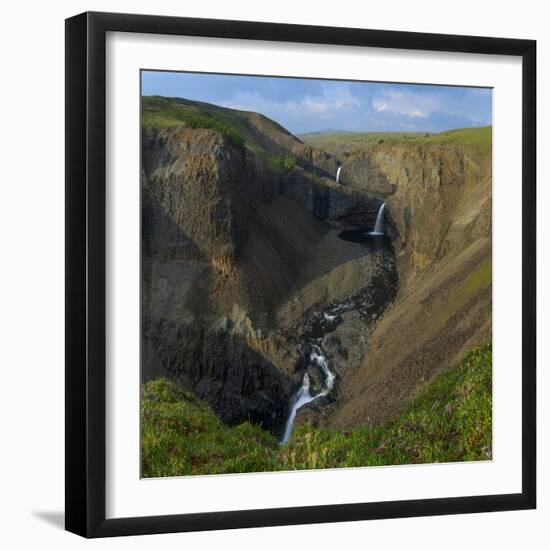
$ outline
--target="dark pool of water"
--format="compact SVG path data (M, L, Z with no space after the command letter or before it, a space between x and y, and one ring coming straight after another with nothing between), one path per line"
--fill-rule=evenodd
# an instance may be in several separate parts
M388 247L391 243L389 237L384 234L380 235L370 233L370 230L364 229L351 229L342 231L338 235L339 238L345 241L367 245L371 248L375 249Z

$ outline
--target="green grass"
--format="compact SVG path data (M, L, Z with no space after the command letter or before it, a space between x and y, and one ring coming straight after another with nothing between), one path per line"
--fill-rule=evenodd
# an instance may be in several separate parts
M462 145L471 149L481 155L489 154L492 149L492 126L485 127L456 129L439 133L411 132L379 132L357 133L343 133L308 135L300 136L305 142L330 152L340 153L344 151L353 152L364 149L368 149L386 144L416 145L425 144L446 145L451 144Z
M164 379L147 382L142 388L142 477L150 477L259 471L275 469L274 459L278 449L278 444L275 438L261 429L248 423L232 428L225 425L217 418L208 406L189 393L183 391L175 384Z
M273 171L278 174L282 174L287 173L293 171L297 168L297 162L295 158L286 156L287 157L281 157L269 156L269 163Z
M142 127L160 129L181 126L192 128L200 128L211 129L225 135L237 147L242 150L246 149L264 159L267 168L277 175L281 175L297 169L297 160L290 156L277 156L264 149L258 142L251 128L249 117L250 113L221 107L211 104L186 100L179 98L170 98L158 96L143 96L142 101ZM276 122L271 121L275 128L279 126Z
M201 114L200 109L193 104L173 101L167 98L155 96L149 97L142 97L142 114L141 121L143 127L151 127L162 128L183 125L192 117Z
M222 107L212 104L178 98L173 98L158 96L142 96L141 101L142 115L141 120L143 128L153 128L160 129L181 126L186 126L196 128L210 128L223 133L229 137L233 143L254 153L266 157L271 156L258 141L257 136L252 127L250 120L251 113ZM272 125L284 131L275 121L271 121Z
M415 398L398 418L384 426L364 426L341 432L301 426L296 428L289 445L281 447L275 438L257 427L247 423L234 427L225 426L205 404L167 380L149 382L143 386L142 411L142 475L146 477L261 471L369 466L481 460L491 459L492 439L492 362L491 344L470 351L458 367L437 377Z
M236 146L241 149L243 149L245 144L245 140L241 133L233 127L232 127L218 119L211 116L206 116L196 115L188 118L185 123L186 127L212 129L224 135Z
M468 128L452 130L436 134L431 134L427 136L419 136L415 141L421 143L454 144L464 145L469 147L481 154L487 154L491 152L492 148L492 126L477 128Z
M287 465L299 469L315 467L324 468L366 466L483 460L491 458L492 439L491 418L492 405L491 360L491 346L487 345L468 354L459 367L438 377L413 401L402 415L388 425L377 427L362 427L342 433L300 427L294 434L291 444L284 452Z
M226 136L234 145L242 150L245 146L245 139L243 135L234 124L217 116L211 112L189 102L178 101L155 96L142 98L142 126L145 128L149 127L162 128L177 126L184 126L192 128L202 128L214 130Z

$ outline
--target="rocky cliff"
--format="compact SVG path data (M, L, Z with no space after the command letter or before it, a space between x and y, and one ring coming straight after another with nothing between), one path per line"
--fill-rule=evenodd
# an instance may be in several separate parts
M451 132L437 136L385 136L375 141L354 139L350 148L350 137L331 138L330 150L341 158L343 181L349 187L363 190L384 200L395 226L394 233L400 284L398 295L372 334L362 367L344 380L340 395L341 406L332 416L328 424L336 428L383 421L396 415L413 394L439 372L453 367L468 349L491 338L491 222L492 196L491 159L491 128L483 128Z
M374 278L394 266L381 260L388 252L367 254L363 248L336 238L341 228L358 221L365 226L373 223L380 201L362 190L339 185L333 180L339 161L332 155L305 144L265 117L182 100L145 99L144 103L142 141L143 276L143 373L145 379L170 374L209 403L224 421L234 424L249 418L275 432L285 420L290 398L300 382L301 373L296 373L297 350L308 319L338 301L359 296Z
M301 358L312 341L320 343L337 379L331 394L299 412L297 420L335 428L381 422L396 415L408 400L438 372L453 367L465 350L491 338L491 180L490 135L450 133L443 135L361 139L345 134L327 144L305 143L265 116L181 99L144 98L142 116L142 277L142 370L144 379L170 375L207 402L221 419L232 425L249 419L278 434L287 418L290 399L300 385L304 374ZM371 230L382 202L386 203L384 230L390 238L348 239L342 235ZM322 371L309 364L308 371L315 386L322 386ZM342 184L335 182L337 166L342 165Z
M319 138L310 140L331 150L342 162L342 181L350 188L363 190L386 201L397 231L394 235L401 254L406 250L409 254L410 266L419 271L437 263L448 254L455 254L479 238L489 236L491 229L491 170L491 127L452 131L439 135L385 135L386 139L371 140L345 134L327 139Z
M384 145L376 148L370 155L369 162L378 178L382 175L393 187L392 192L385 197L397 227L399 235L399 246L410 255L410 268L420 271L440 262L448 255L456 255L475 241L491 235L491 166L490 157L477 155L465 147L438 145Z

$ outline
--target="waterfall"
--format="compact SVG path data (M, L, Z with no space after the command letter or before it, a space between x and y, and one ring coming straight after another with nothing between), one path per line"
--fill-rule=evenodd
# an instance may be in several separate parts
M315 397L319 397L326 396L332 389L334 385L335 376L328 367L328 362L326 358L322 353L320 348L315 345L310 355L310 358L312 362L320 366L325 376L323 388L321 392Z
M342 168L341 164L340 166L338 166L336 174L336 182L339 183L340 173Z
M318 365L321 369L325 377L322 389L319 394L312 396L310 393L310 387L309 376L306 369L301 386L291 399L291 410L286 423L283 438L280 440L282 445L288 443L293 430L294 421L298 410L303 406L320 397L326 396L333 388L334 384L335 376L330 370L328 366L328 362L318 346L314 344L308 358L308 363L312 363Z
M378 212L374 228L372 232L369 234L376 235L383 235L384 233L383 228L384 230L384 215L385 203L383 202L378 211Z
M302 385L294 395L291 400L291 410L286 423L283 437L281 441L283 445L287 443L292 433L294 421L297 411L300 407L313 400L313 398L308 390L310 386L308 373L306 372L303 378Z

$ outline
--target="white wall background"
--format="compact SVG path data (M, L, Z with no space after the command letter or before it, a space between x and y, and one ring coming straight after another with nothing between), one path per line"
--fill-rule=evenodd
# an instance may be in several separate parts
M317 0L260 2L212 0L192 3L158 0L153 3L139 0L31 2L22 0L5 5L2 14L0 81L1 196L0 201L0 439L0 544L6 548L81 548L85 545L106 548L233 548L292 549L301 544L321 549L342 546L415 549L548 548L550 538L550 484L546 466L550 463L549 435L550 408L544 397L550 379L544 368L550 358L550 348L545 344L546 320L550 311L550 293L541 284L550 264L550 249L543 246L550 231L550 217L544 213L550 204L550 191L542 185L550 176L543 154L550 146L545 126L550 124L550 114L547 101L550 91L550 38L547 31L548 18L541 1L525 0L520 3L467 0L447 6L439 0L395 0L381 4L346 0L323 4ZM63 531L64 298L64 18L89 9L96 10L295 23L528 38L538 39L539 215L539 379L539 509L535 511L304 526L86 541Z

